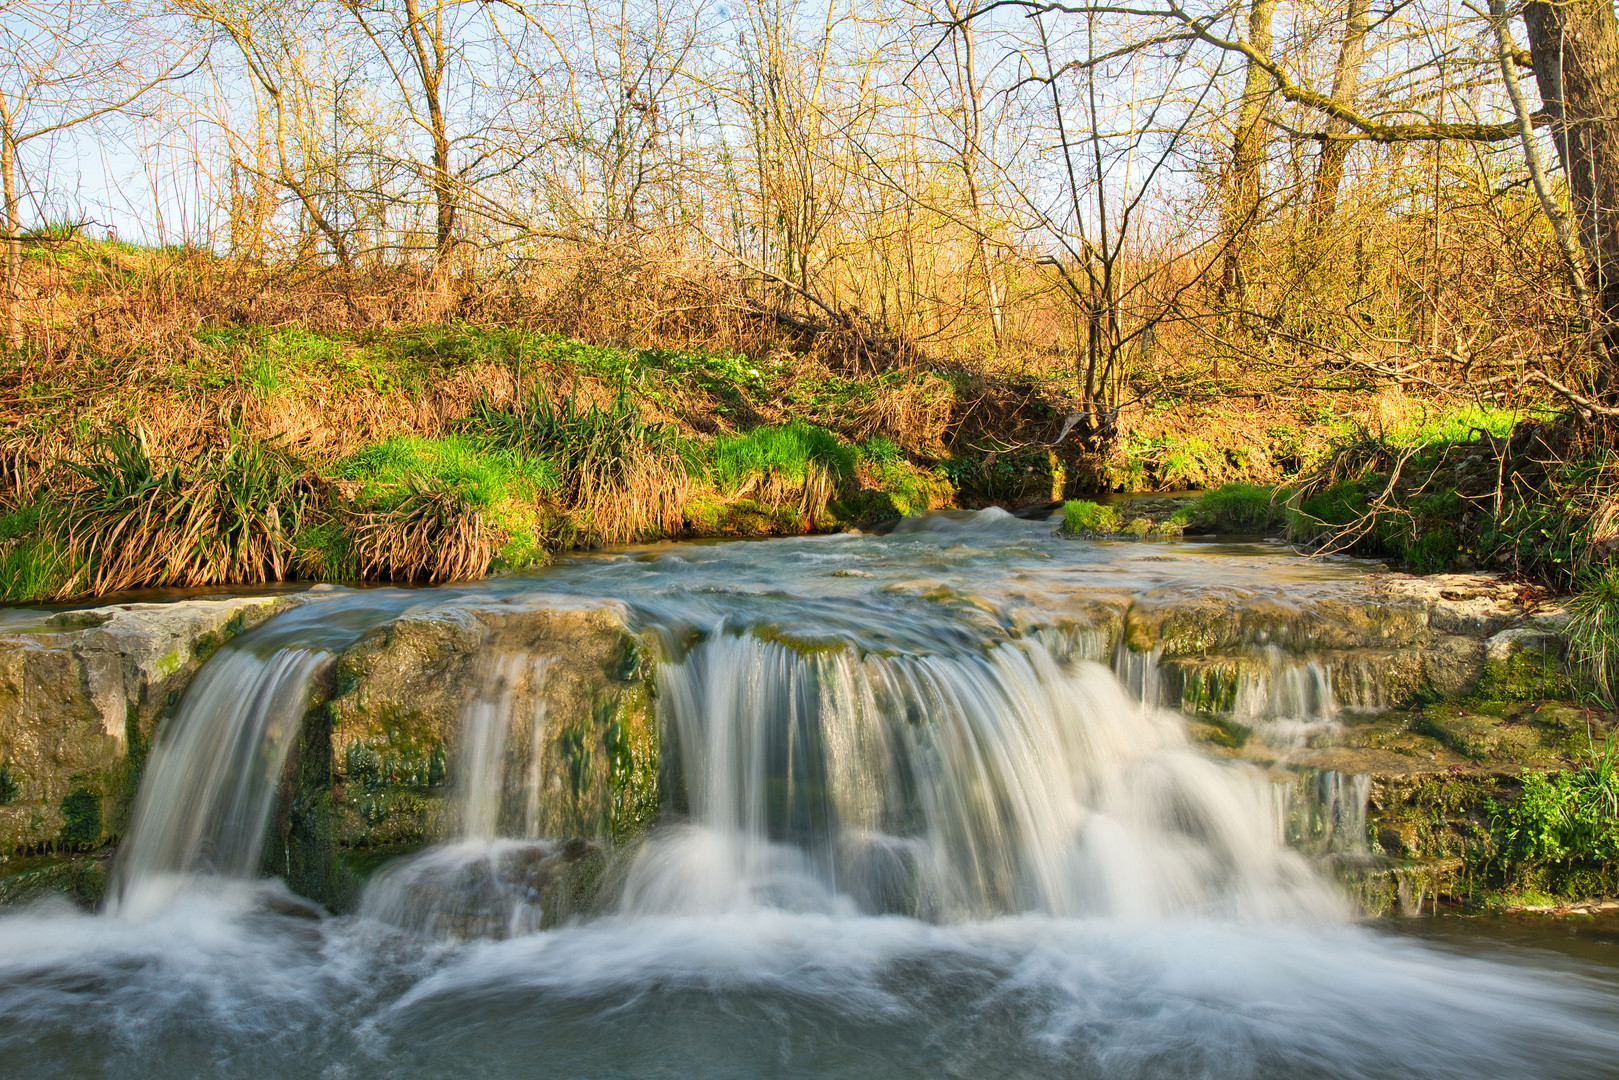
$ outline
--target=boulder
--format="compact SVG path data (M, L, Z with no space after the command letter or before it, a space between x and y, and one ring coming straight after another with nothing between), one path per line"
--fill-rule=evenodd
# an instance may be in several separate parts
M266 855L267 870L285 875L293 889L338 909L354 901L360 870L373 859L459 835L556 837L572 842L626 841L648 826L658 811L660 758L649 644L630 630L626 611L617 602L535 594L505 602L464 600L404 614L369 630L334 660L322 703L306 718L300 744L289 762L285 787Z
M12 612L0 629L0 859L16 852L93 849L121 834L148 746L161 716L172 707L201 663L228 639L303 601L300 593L274 596L203 598L166 603L125 604L60 612Z

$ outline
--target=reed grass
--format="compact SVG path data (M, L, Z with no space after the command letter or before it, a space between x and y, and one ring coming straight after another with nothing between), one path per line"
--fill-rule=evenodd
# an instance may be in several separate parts
M189 459L158 461L151 456L141 435L124 426L99 432L80 460L70 463L80 482L45 529L76 570L54 593L59 598L114 592L145 586L195 586L228 583L259 583L284 579L291 569L292 539L301 524L311 491L296 463L281 449L261 441L235 439L221 447L209 447Z
M483 578L508 535L489 522L482 506L463 489L430 486L412 477L399 501L385 510L350 512L346 522L351 555L361 578L402 581L445 582Z
M1571 657L1610 708L1614 705L1619 684L1619 567L1608 566L1591 574L1568 603L1573 616L1565 632Z

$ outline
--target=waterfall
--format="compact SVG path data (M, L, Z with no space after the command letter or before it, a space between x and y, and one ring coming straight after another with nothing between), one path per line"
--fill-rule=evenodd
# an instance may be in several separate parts
M538 838L543 796L546 699L544 688L551 657L502 652L488 659L483 668L479 696L462 710L461 751L453 778L458 833L450 841L384 867L367 885L360 908L368 916L437 938L516 937L540 929L546 889L563 871L569 855L566 845ZM502 812L513 803L520 804L520 813Z
M1280 838L1294 847L1319 855L1366 856L1372 854L1367 832L1367 807L1371 786L1370 774L1350 774L1332 770L1319 770L1308 773L1294 782L1275 784L1277 830Z
M109 894L108 910L138 918L162 906L198 873L222 877L257 876L268 815L289 753L309 702L312 685L333 659L329 651L282 647L264 655L248 646L228 645L206 663L159 734L134 803L126 841L120 849Z
M1338 705L1333 692L1331 670L1316 662L1288 656L1279 648L1272 646L1266 650L1264 666L1244 667L1240 672L1232 716L1269 745L1285 749L1301 749L1313 739L1339 730Z
M631 869L620 906L628 913L703 913L764 907L904 913L941 921L1013 912L1146 917L1193 911L1257 917L1331 913L1336 905L1300 857L1276 843L1266 783L1257 774L1208 760L1187 745L1178 718L1135 700L1106 667L1054 653L1038 639L1007 640L981 650L923 656L862 654L851 648L805 654L745 633L721 632L659 671L665 729L678 739L691 821L652 839Z

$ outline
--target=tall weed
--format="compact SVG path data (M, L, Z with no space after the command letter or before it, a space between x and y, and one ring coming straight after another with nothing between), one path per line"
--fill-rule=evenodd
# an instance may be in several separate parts
M1571 656L1604 700L1611 704L1619 687L1619 567L1608 566L1590 577L1569 602L1573 617L1566 631Z
M571 527L577 540L614 543L678 533L690 482L687 451L671 427L646 424L628 390L621 389L606 408L593 402L582 406L576 391L554 403L542 387L521 398L513 409L497 408L484 398L476 399L464 428L500 445L551 461L559 474L557 494L564 508L576 512Z

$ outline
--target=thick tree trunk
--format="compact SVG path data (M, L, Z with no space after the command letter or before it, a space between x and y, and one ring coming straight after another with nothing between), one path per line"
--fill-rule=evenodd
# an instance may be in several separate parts
M1232 149L1232 163L1225 194L1226 244L1219 294L1221 306L1246 307L1249 271L1251 264L1249 234L1261 199L1261 181L1266 145L1263 123L1265 107L1272 87L1270 74L1258 63L1251 59L1247 65L1243 98L1240 102ZM1272 20L1277 0L1250 0L1248 43L1259 56L1269 57L1272 45Z
M1554 3L1536 1L1524 8L1533 68L1544 107L1552 122L1552 134L1569 186L1573 213L1588 266L1588 283L1596 318L1608 324L1608 343L1617 343L1612 324L1619 320L1619 32L1612 0L1570 0ZM1610 385L1603 389L1611 395L1618 387Z
M1369 0L1349 0L1345 21L1345 30L1334 72L1332 97L1335 102L1353 108L1359 84L1366 37L1369 29ZM1322 146L1313 185L1309 216L1313 226L1319 229L1330 221L1336 210L1338 190L1343 177L1349 144L1346 140L1328 139ZM1342 134L1348 130L1348 124L1332 120L1327 127L1329 134Z

